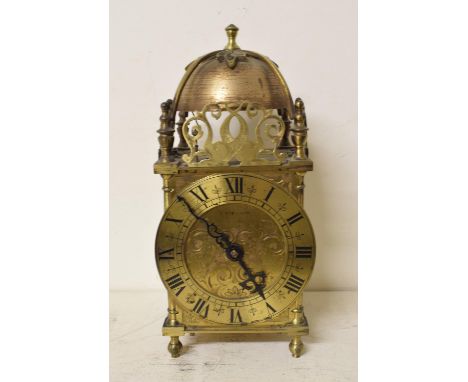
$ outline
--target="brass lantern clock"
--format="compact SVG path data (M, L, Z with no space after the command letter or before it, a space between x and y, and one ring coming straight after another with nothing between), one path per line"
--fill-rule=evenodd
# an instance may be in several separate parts
M170 336L168 348L173 358L180 355L182 347L179 337L186 334L209 333L282 333L291 336L290 351L294 357L300 357L303 347L301 337L308 334L308 323L302 307L303 291L311 275L315 260L315 241L312 227L303 208L304 174L314 168L306 147L307 131L304 104L299 98L293 103L288 87L276 64L266 57L254 52L240 49L236 42L237 27L230 25L226 29L228 40L225 49L206 54L189 64L173 99L162 103L159 134L159 159L154 165L154 172L162 175L165 212L160 222L156 237L155 252L158 271L168 293L168 315L163 326L163 335Z

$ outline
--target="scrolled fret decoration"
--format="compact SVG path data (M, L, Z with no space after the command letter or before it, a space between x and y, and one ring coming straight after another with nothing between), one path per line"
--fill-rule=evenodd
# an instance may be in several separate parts
M213 118L217 120L221 117L222 110L215 104L208 104L203 107L202 111L196 113L185 121L182 127L182 134L191 152L182 156L183 161L192 166L200 165L208 161L211 163L214 154L219 154L216 150L217 147L213 147L213 130L211 124L207 118L207 113L210 113ZM206 133L207 137L203 148L199 150L199 143L205 135ZM220 151L223 148L219 146Z
M273 148L268 149L263 147L260 152L261 153L272 154L279 162L283 162L287 154L278 152L278 147L280 144L285 133L285 125L283 119L279 116L272 114L272 110L265 110L263 119L257 124L256 131L257 141L260 142L260 146L265 147L262 137L262 131L273 144Z
M256 104L245 101L238 103L213 103L204 106L202 110L186 120L182 128L183 135L191 152L182 156L183 161L189 166L224 166L238 162L239 165L277 164L283 163L285 158L283 154L276 151L285 131L285 126L281 116L273 115L272 110L261 109ZM209 120L208 115L217 120L226 115L219 128L220 140L213 142L213 128ZM236 136L232 136L231 129L234 119L239 123L239 131ZM252 120L258 116L261 119L252 127ZM198 146L206 134L206 139L202 148ZM249 131L253 131L254 141L249 135ZM241 111L245 112L244 116Z

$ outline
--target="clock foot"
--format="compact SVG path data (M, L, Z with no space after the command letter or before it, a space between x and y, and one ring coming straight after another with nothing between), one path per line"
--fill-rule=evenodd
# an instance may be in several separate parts
M289 348L291 352L293 357L298 358L301 356L304 346L300 336L294 336L291 341L289 345Z
M180 356L182 347L182 343L179 341L179 337L177 336L171 336L170 342L169 342L168 346L168 350L173 358L176 358Z

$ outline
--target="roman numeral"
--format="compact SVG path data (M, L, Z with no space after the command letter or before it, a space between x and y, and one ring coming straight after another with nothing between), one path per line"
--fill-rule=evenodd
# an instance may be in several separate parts
M159 250L158 252L159 260L174 260L174 256L173 252L174 248L169 248L171 249L163 250Z
M205 318L208 316L209 308L209 304L206 304L206 301L202 299L198 299L198 300L193 309L193 311L199 314Z
M231 307L230 314L230 322L233 323L243 323L242 318L238 309L232 309Z
M180 274L176 274L176 275L169 277L166 281L171 289L174 289L179 288L177 292L175 294L177 297L185 288L185 286L182 286L184 283Z
M297 246L296 249L296 258L312 258L312 252L313 248L310 246Z
M178 224L183 222L184 221L180 219L170 218L169 217L164 220L168 221L173 222Z
M228 186L231 193L243 193L243 177L231 177L229 178L224 178L227 183Z
M288 280L284 286L284 287L290 291L295 292L293 293L298 293L304 283L305 280L293 274L292 273Z
M268 193L264 199L265 202L267 202L271 196L274 190L275 190L274 187L271 187L271 188Z
M190 190L190 193L194 195L196 197L202 202L205 202L208 198L207 194L206 193L201 186L199 186L195 188L198 189L198 192L194 191L196 190Z
M299 212L287 219L288 224L291 225L292 225L298 221L303 218L302 214Z
M273 307L267 302L266 301L267 312L268 310L269 314L273 314L276 313L276 309Z

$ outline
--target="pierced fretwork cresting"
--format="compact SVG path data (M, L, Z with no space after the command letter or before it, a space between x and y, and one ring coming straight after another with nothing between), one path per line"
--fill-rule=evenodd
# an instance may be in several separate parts
M258 105L245 101L236 104L216 103L205 105L201 111L196 113L185 121L182 128L183 135L191 152L182 156L182 160L189 166L199 167L228 165L235 161L244 166L264 164L282 164L286 159L286 155L277 150L285 132L285 125L281 116L273 114L273 110L261 109ZM213 128L208 118L210 116L216 120L223 118L219 130L220 140L214 141ZM236 118L240 129L237 136L233 136L231 130L231 123ZM249 130L254 129L253 139L249 135ZM198 146L205 136L203 148ZM260 118L253 127L253 118ZM242 115L241 111L246 111Z

